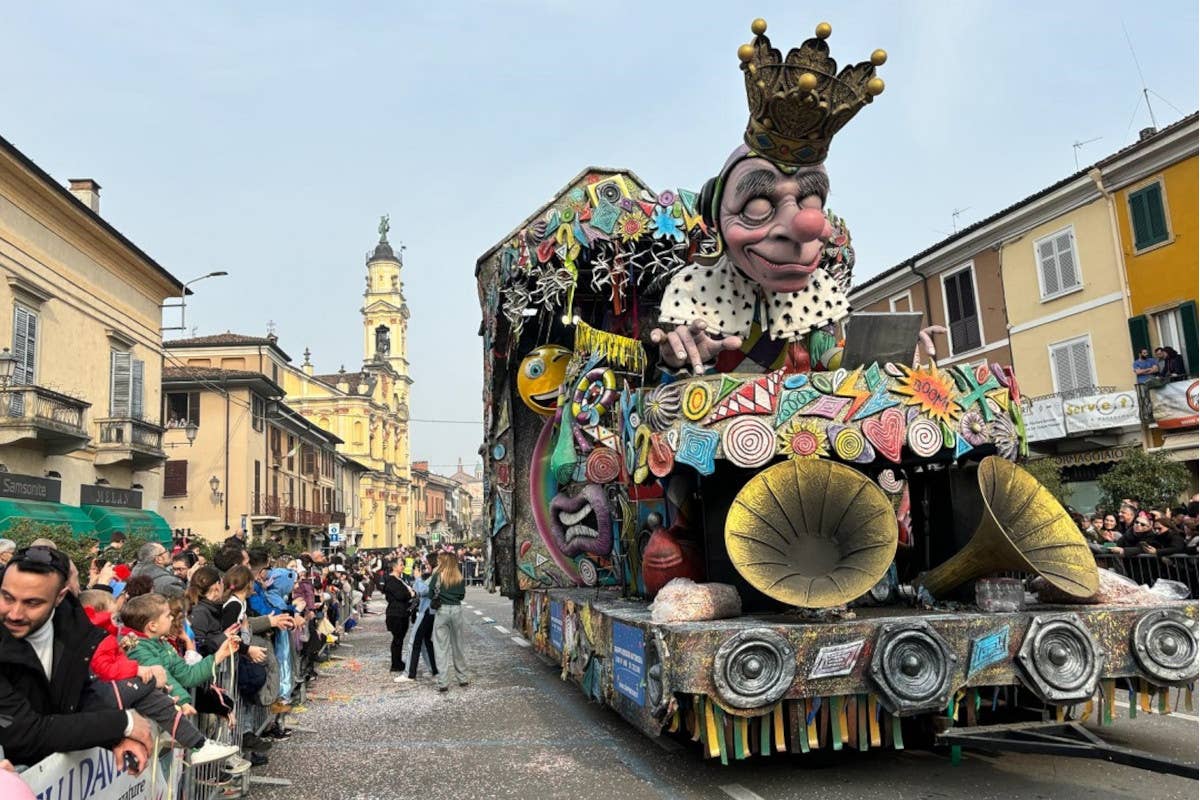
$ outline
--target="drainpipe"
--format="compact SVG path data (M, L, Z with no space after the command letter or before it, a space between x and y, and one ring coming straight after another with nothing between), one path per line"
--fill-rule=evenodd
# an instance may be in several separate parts
M1124 312L1127 320L1133 317L1132 306L1128 278L1120 236L1114 196L1104 185L1102 172L1098 167L1094 167L1087 173L1097 189L1105 199L1108 211L1115 258L1121 281L1121 292ZM1143 414L1139 413L1139 420L1141 427L1143 448L1149 450L1153 445L1153 437L1148 424L1141 418ZM1143 398L1139 392L1139 405Z
M1113 194L1104 186L1102 171L1094 166L1088 173L1088 177L1092 180L1098 191L1105 197L1109 213L1109 217L1115 257L1121 279L1122 297L1125 314L1127 319L1133 317L1127 273L1124 261L1124 255L1121 245L1120 235Z

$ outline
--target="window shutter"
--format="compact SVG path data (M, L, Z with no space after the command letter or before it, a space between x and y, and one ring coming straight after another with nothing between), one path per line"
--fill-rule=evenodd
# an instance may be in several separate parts
M1178 310L1183 335L1184 355L1190 375L1195 375L1200 367L1200 353L1198 353L1197 309L1197 304L1193 301L1187 301L1179 306Z
M1063 290L1076 287L1080 283L1075 261L1075 251L1072 231L1068 230L1054 238L1057 254L1060 286Z
M1055 256L1055 245L1053 240L1046 239L1040 242L1037 247L1040 268L1043 281L1043 296L1054 294L1061 290Z
M132 358L130 352L120 351L111 351L110 409L110 417L128 417L130 413L131 371Z
M1162 198L1161 184L1155 183L1145 189L1145 205L1150 239L1149 244L1165 241L1168 237L1168 232Z
M37 316L33 311L19 305L15 306L13 355L16 360L12 379L14 385L34 385L35 379Z
M1065 346L1052 348L1051 354L1056 382L1056 391L1061 392L1068 392L1075 388L1073 384L1074 377L1069 348Z
M172 497L187 496L187 478L188 464L187 460L167 460L164 467L164 486L163 493L165 497Z
M1089 347L1086 341L1080 341L1072 344L1070 350L1074 373L1075 388L1085 388L1094 386L1095 382L1091 374L1091 367L1089 353Z
M130 400L130 416L136 419L144 419L144 360L132 360Z
M1135 243L1135 249L1140 249L1148 245L1151 236L1146 193L1143 191L1134 193L1129 196L1130 213Z
M1139 315L1129 319L1128 323L1133 354L1136 358L1142 348L1151 349L1148 320L1145 315Z

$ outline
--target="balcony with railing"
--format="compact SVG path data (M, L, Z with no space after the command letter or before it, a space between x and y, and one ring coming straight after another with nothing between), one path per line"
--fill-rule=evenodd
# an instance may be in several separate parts
M96 459L97 466L130 462L135 470L153 467L165 460L167 456L163 448L164 428L144 420L129 418L108 418L97 420L100 435Z
M47 454L64 454L83 448L91 439L85 424L85 415L90 403L40 386L17 386L6 389L0 396L0 445L33 442L42 447Z

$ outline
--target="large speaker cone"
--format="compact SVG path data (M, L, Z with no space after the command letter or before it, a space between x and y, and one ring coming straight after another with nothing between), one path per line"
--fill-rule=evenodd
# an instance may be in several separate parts
M1098 590L1098 574L1094 557L1078 529L1061 505L1032 475L1001 457L989 456L979 464L977 480L986 507L984 516L970 542L952 558L925 574L920 581L934 596L939 596L968 581L1000 571L1013 570L1039 575L1056 588L1073 597L1088 598Z
M1077 615L1072 613L1034 617L1017 656L1027 683L1042 700L1057 704L1087 700L1095 693L1103 662L1093 637Z
M882 491L864 475L846 466L826 460L792 460L771 466L754 476L737 495L727 513L724 536L727 553L739 573L755 588L773 598L798 607L821 608L845 604L870 590L885 573L892 562L897 546L897 524L892 506Z
M788 691L796 674L796 651L783 636L768 628L754 628L741 631L731 636L718 648L713 665L713 680L719 700L731 707L741 709L751 709L774 704Z
M885 624L880 630L872 657L871 675L887 708L897 714L903 715L929 709L943 709L948 705L957 658L953 655L944 639L924 621Z
M1195 680L1198 674L1197 653L1197 623L1179 611L1163 609L1145 612L1139 619L1132 632L1133 653L1142 671L1156 684L1170 684L1187 683Z

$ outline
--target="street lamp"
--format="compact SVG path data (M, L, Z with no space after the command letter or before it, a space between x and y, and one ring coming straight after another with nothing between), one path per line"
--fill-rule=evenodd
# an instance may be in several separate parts
M179 308L181 312L180 322L180 326L163 327L159 331L186 330L186 297L188 293L188 287L200 281L210 278L227 276L229 272L219 269L185 282L182 286L178 305L162 305L161 308Z
M0 353L0 390L7 390L14 374L17 359L6 346Z
M210 478L209 483L212 493L213 502L220 503L223 499L223 493L219 491L220 481L215 475Z
M193 445L198 433L198 427L194 421L189 421L185 427L185 433L189 446Z

